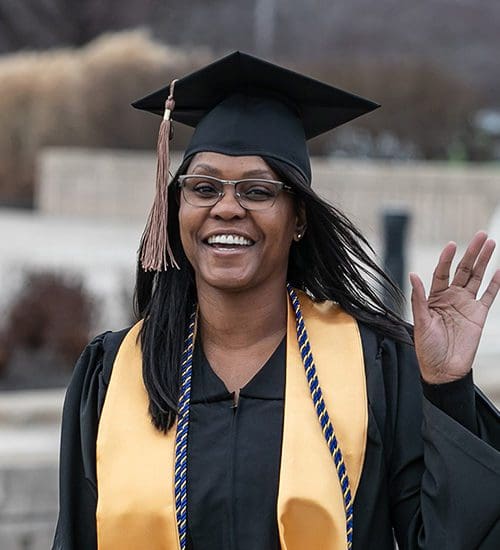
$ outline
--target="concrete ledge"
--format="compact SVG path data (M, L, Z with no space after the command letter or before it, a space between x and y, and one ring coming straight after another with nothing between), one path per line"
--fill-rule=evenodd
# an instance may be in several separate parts
M57 463L47 467L36 463L27 468L19 464L11 467L0 467L0 550L47 550L51 545L57 519L58 505L58 480Z
M20 518L35 517L44 518L48 517L52 519L58 508L58 472L57 463L51 466L35 465L25 467L21 465L17 466L4 467L0 469L0 515L1 521L9 520L13 521Z
M65 392L63 389L51 390L7 391L2 392L0 402L0 427L4 424L11 426L22 426L51 423L59 424Z
M56 518L52 518L50 521L36 520L25 520L17 522L7 523L0 523L0 548L3 550L47 550L51 547L54 534Z

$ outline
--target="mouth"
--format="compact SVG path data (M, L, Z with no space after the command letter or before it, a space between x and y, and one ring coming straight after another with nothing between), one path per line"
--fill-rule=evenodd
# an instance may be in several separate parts
M242 249L247 248L255 244L253 240L238 234L215 234L210 236L202 242L213 248L222 249Z

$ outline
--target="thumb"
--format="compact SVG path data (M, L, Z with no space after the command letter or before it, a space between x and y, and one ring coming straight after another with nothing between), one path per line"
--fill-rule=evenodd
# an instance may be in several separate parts
M414 322L414 326L422 326L429 322L430 318L430 313L427 305L427 301L425 293L425 289L422 281L416 273L410 273L409 277L412 289L411 298L411 303Z

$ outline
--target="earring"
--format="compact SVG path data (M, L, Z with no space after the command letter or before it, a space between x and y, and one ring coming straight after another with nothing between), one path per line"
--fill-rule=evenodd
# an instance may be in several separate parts
M298 233L294 236L294 240L297 242L299 242L301 239L303 235L300 232Z

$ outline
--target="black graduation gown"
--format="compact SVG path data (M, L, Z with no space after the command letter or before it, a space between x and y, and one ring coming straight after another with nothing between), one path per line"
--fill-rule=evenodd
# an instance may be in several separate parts
M369 405L368 434L364 466L354 505L354 549L393 549L395 536L400 549L500 549L500 426L498 412L473 385L471 374L459 381L439 386L421 384L413 347L393 342L361 325ZM276 523L276 499L278 487L285 371L285 347L283 342L259 372L241 391L237 408L222 382L209 366L198 346L194 357L189 441L188 484L188 542L190 550L278 550L279 544ZM60 486L60 510L53 550L96 550L96 480L95 453L98 422L117 349L126 331L99 335L86 348L78 362L65 400L61 441Z

